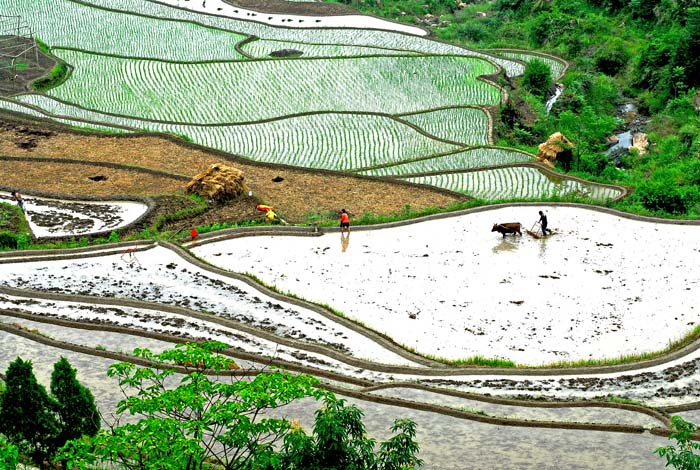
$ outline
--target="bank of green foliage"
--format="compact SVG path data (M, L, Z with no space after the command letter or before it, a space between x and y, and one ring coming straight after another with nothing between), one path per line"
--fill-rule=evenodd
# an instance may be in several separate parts
M32 88L38 92L44 92L61 84L67 79L70 72L69 67L64 62L60 61L44 76L32 82Z
M61 84L67 79L70 73L70 69L67 64L59 59L58 58L56 64L49 73L32 82L32 88L38 92L44 92ZM52 55L50 47L45 43L39 39L35 39L35 40L40 51L47 55Z
M28 461L44 469L44 462L52 460L58 451L68 440L96 434L100 423L100 418L91 392L79 383L76 378L76 372L64 357L55 364L51 379L51 394L39 383L34 375L31 361L24 361L19 357L9 365L5 375L5 387L0 394L0 469L13 470L20 460Z
M280 370L264 370L248 379L243 376L231 376L229 372L238 368L234 361L221 354L228 346L217 342L183 344L158 354L139 348L133 354L151 363L153 367L140 367L130 363L119 363L110 367L108 375L117 380L125 398L118 405L117 414L133 416L129 423L115 425L90 437L70 441L60 452L59 459L74 469L93 469L96 464L114 464L118 468L176 470L199 470L212 468L250 470L304 469L312 470L408 470L420 467L422 463L416 456L419 449L415 440L416 426L411 420L395 420L392 431L396 435L380 444L366 435L362 411L318 387L318 380L305 374L294 375ZM313 429L308 433L296 422L274 417L270 411L303 398L314 398L324 403L316 413ZM182 379L173 380L177 365L185 370Z
M572 66L561 80L566 88L548 115L543 107L547 97L525 76L514 80L515 89L508 90L512 100L501 109L501 122L497 126L497 139L501 143L536 152L536 146L554 132L561 131L575 143L574 158L569 166L558 168L597 182L624 184L635 189L630 197L615 206L620 209L644 214L692 218L700 218L700 117L700 9L696 0L663 1L659 0L573 0L550 2L539 0L498 0L459 7L459 2L444 0L362 0L351 3L362 11L412 23L415 17L430 13L447 22L448 26L432 28L438 38L476 48L519 48L550 53L568 60ZM651 144L648 155L627 154L617 162L605 155L606 137L627 126L618 111L620 105L632 101L640 112L651 118L646 130Z
M0 382L0 469L13 470L21 463L31 463L45 469L47 462L55 462L64 468L93 470L108 465L113 468L176 470L230 469L247 470L412 470L421 467L415 422L397 418L391 428L393 436L381 443L366 435L362 410L318 386L320 382L312 376L273 369L259 370L256 374L230 375L240 366L222 353L229 346L212 341L199 344L189 343L155 354L146 349L136 349L133 354L153 366L143 367L125 362L112 365L107 374L117 380L124 398L117 406L114 423L99 431L101 419L91 392L77 381L75 369L62 357L54 366L49 393L35 378L31 362L18 358L8 367L4 384ZM313 398L320 402L312 429L306 431L297 421L274 417L273 410L303 398Z
M666 459L666 467L670 467L678 470L695 470L700 469L700 442L697 441L697 435L698 427L694 424L686 421L679 416L671 416L671 426L672 432L668 439L675 441L673 445L657 448L654 452Z
M17 446L9 442L4 435L0 435L0 468L4 469L13 470L15 469L18 463L18 459L19 455Z
M30 231L23 213L15 204L0 203L0 250L7 249L22 249L27 247L31 241Z

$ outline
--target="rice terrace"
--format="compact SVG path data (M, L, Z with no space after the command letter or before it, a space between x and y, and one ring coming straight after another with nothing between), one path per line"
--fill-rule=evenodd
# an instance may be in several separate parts
M0 0L0 342L0 374L19 356L31 362L39 383L49 384L53 365L63 355L92 394L105 421L111 420L122 394L107 368L122 361L144 364L131 353L138 347L160 352L187 341L215 340L230 345L224 352L246 372L277 367L318 377L318 387L361 407L368 434L384 440L396 417L413 419L425 469L562 468L630 469L663 468L664 462L653 450L669 444L673 416L700 423L700 222L695 217L673 218L626 210L616 205L635 194L632 188L566 171L498 134L498 128L530 63L547 64L550 83L563 81L571 64L553 54L509 48L472 49L436 38L428 27L363 14L339 3L235 0ZM306 397L271 412L310 430L320 403ZM504 222L521 223L521 233L490 231ZM338 233L341 207L350 214L349 234ZM538 229L540 210L547 214L551 236Z

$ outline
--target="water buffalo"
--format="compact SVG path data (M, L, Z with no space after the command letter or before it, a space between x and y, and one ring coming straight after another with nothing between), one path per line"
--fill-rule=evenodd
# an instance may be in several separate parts
M502 223L498 224L493 224L492 232L496 231L502 234L504 239L507 234L513 234L517 233L517 234L522 236L521 229L521 223Z

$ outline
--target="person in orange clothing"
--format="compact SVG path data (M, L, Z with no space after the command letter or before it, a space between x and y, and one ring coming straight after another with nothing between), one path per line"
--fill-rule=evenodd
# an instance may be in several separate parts
M344 210L344 207L341 211L341 217L340 222L341 234L347 231L348 235L350 233L350 229L349 216L345 208Z

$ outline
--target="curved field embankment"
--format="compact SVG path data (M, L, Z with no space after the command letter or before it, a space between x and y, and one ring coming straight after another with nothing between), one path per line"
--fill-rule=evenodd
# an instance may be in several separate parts
M352 214L352 235L338 239L334 229L271 227L215 233L184 249L165 243L119 244L85 250L2 254L0 261L9 274L0 278L0 342L15 342L30 351L72 351L83 364L98 356L120 361L119 347L217 338L233 345L230 354L249 365L274 364L323 377L324 386L373 408L378 416L403 412L443 419L438 437L469 429L482 440L510 438L515 453L506 458L551 464L552 459L530 454L540 434L562 449L575 440L577 465L586 460L579 442L590 443L592 463L623 433L619 456L635 448L635 468L648 466L648 451L661 443L644 430L663 436L668 416L652 406L695 408L700 400L700 350L696 332L699 317L688 297L697 289L700 258L684 241L695 236L696 226L630 218L610 211L550 204L546 208L556 234L548 238L502 237L490 230L493 223L518 222L533 232L540 205L506 205L375 227L354 227L357 216L449 208L471 196L486 199L582 196L604 202L625 196L628 189L591 183L538 169L527 152L493 146L494 111L507 97L507 91L494 83L495 74L518 77L531 57L544 58L557 78L568 65L556 58L520 51L482 53L404 32L354 28L324 28L327 18L313 18L316 27L290 28L289 16L247 12L219 1L193 5L135 0L0 0L0 10L25 15L52 51L75 68L68 82L45 93L22 93L0 101L0 108L33 116L35 125L11 123L0 130L0 166L23 170L32 182L11 181L31 193L167 196L182 195L181 184L213 163L227 161L242 170L255 196L209 210L213 217L186 221L227 222L259 201L271 205L290 223L333 219L342 206ZM432 462L445 463L446 455L463 455L444 443L434 443ZM121 134L96 135L49 125L49 121ZM621 398L643 404L613 404L603 400ZM297 52L274 59L269 54L287 49ZM538 427L538 436L518 432L529 427ZM109 38L94 33L109 24ZM36 123L49 132L34 133Z
M369 318L364 318L360 324L354 323L307 302L281 295L273 291L258 286L256 289L275 299L272 303L280 303L279 311L283 316L276 316L271 324L273 337L267 336L267 340L280 345L280 340L275 340L274 335L281 337L283 343L288 341L314 344L325 343L332 350L313 347L303 357L296 357L291 361L300 364L307 364L318 370L328 369L346 376L350 379L363 379L381 383L388 381L405 380L422 382L433 387L453 389L457 391L483 392L525 396L540 395L562 399L583 398L592 398L600 396L619 395L640 399L645 402L656 404L682 403L689 400L694 400L692 389L697 390L698 364L697 341L680 350L653 360L636 363L622 363L617 366L611 366L576 369L568 368L538 369L474 369L466 368L452 369L438 366L429 362L418 368L405 365L388 365L385 353L369 353L369 349L355 349L355 353L347 349L349 344L354 344L354 348L361 347L362 342L346 340L339 343L333 339L337 328L348 328L369 338L377 345L407 359L411 357L409 352L397 345L410 343L398 335L406 333L404 329L379 328L371 323ZM179 256L183 259L174 258L170 259L163 251L159 251L155 258L147 252L137 256L138 264L128 266L123 259L112 255L113 262L102 256L95 258L90 257L57 265L58 270L51 268L55 264L42 257L39 265L33 262L30 253L20 264L16 264L9 271L15 273L3 282L8 285L41 291L52 291L56 285L71 286L68 291L79 296L74 299L85 305L104 302L90 299L91 295L116 299L107 303L124 307L122 298L139 299L164 305L185 306L189 309L202 310L224 318L230 315L217 304L217 291L227 292L229 279L242 280L247 287L240 285L235 291L245 290L257 284L249 279L211 268L192 258L188 261L198 268L183 267L181 263L189 257L186 252L180 251ZM632 317L646 314L643 308L636 313L632 311L629 315L612 318L605 315L604 311L572 315L571 319L576 319L577 328L576 332L551 331L553 326L567 325L560 320L548 323L538 316L547 316L547 312L541 312L535 307L535 317L530 313L517 314L519 318L532 318L529 324L508 326L512 321L501 322L500 325L507 326L512 332L514 339L521 339L519 331L539 330L541 333L527 335L524 354L533 355L538 349L534 344L553 340L559 344L559 351L566 351L566 338L570 336L572 348L569 355L585 346L586 341L578 337L596 339L595 331L616 338L622 343L632 340L653 344L654 339L660 340L660 350L666 340L659 333L659 319L652 321L641 321ZM247 345L254 344L254 350L261 347L261 338L250 327L265 331L270 312L266 307L263 315L256 321L247 313L242 322L234 316L230 319L248 326L247 334L259 337L257 340L240 340L236 347L246 349ZM414 331L431 331L430 321L431 312L421 309L413 320L421 323ZM195 336L185 336L193 338L220 338L211 327L188 327L189 331L199 331ZM537 247L517 239L512 247L518 257L525 258L528 247L536 248L539 253L544 246ZM625 326L628 322L632 324L655 324L655 331L646 336L637 334L635 330ZM562 297L557 297L561 292L554 294L547 287L542 287L550 297L547 301L576 302L570 298L572 294L564 291ZM559 273L547 274L548 283L556 283L575 273L570 273L561 265ZM527 305L537 304L537 300L520 299L509 307L512 311L531 310ZM310 314L315 318L310 323L306 321L301 323L318 326L311 330L306 329L300 324L288 323L296 317L303 318ZM439 330L444 332L437 344L444 346L451 344L448 333L456 328L445 325ZM238 244L236 266L238 271L244 270L247 257ZM148 304L147 309L158 311L158 315L173 316L174 312L171 308L160 307L156 304ZM266 346L257 354L273 356L277 353L284 356L284 350L278 347ZM591 260L591 275L605 277L604 269L600 269L595 260ZM350 290L357 299L370 298L371 294L363 293L358 286L353 286ZM164 318L157 320L152 313L148 317L148 322L157 324L160 329L168 323ZM260 294L247 294L238 300L237 312L241 312L243 298L259 298ZM556 258L556 246L552 244L556 238L545 241L552 256ZM282 259L279 253L275 254L273 245L268 241L266 252L274 254L270 259ZM197 286L197 294L188 294L179 284ZM568 230L559 232L560 240L578 236ZM138 282L142 274L148 276L150 285L146 288ZM220 243L204 244L202 248L227 249ZM97 308L97 316L90 321L83 312L78 318L82 321L94 322L101 317ZM45 312L37 311L35 315L54 317L48 306L43 308ZM342 274L346 282L352 278L352 269L345 268ZM374 270L378 273L383 272L375 256L370 256L373 260ZM502 248L506 245L496 243L496 256L509 251ZM447 272L456 272L446 264L440 263L439 258L431 263L441 265ZM368 238L371 232L365 231L353 237L363 237L365 242L372 243ZM594 243L604 243L597 246L609 256L607 243L599 240ZM489 218L493 215L484 210L475 211L471 216L484 215ZM226 264L224 251L214 257L218 262ZM512 275L518 271L514 268L507 276L511 285L517 281ZM197 273L195 282L189 281L183 273ZM685 327L684 318L679 313L678 324L681 332ZM46 295L32 291L29 295L34 298L41 298ZM536 273L532 273L537 282L545 282L544 278ZM111 273L107 276L95 275L85 277L85 273ZM394 318L393 323L398 324L413 321ZM179 320L172 325L179 325L178 332L186 325ZM427 275L438 276L439 270L432 269ZM500 312L507 314L506 304L498 307ZM373 361L363 362L369 354L377 358ZM53 295L48 297L54 303L62 298ZM406 226L416 235L416 224ZM319 258L314 263L319 269L324 270ZM596 350L600 349L604 343L590 344ZM304 295L303 289L285 289ZM479 332L473 328L464 328L476 336ZM624 351L616 349L612 353L613 358ZM430 232L434 234L443 232L432 227ZM481 334L488 340L490 334L484 330ZM351 368L340 366L336 360L340 360ZM308 239L323 241L326 237L316 237ZM295 241L286 237L285 246ZM440 323L447 321L448 317L441 315ZM335 348L339 348L340 355L330 352ZM327 270L325 275L326 283L330 282ZM248 237L239 241L256 241ZM677 311L683 311L683 306L673 308ZM447 302L442 302L442 310L446 309ZM437 221L455 219L455 217L443 218ZM556 230L561 230L561 226L552 224ZM168 271L181 273L174 277ZM562 304L565 312L572 309ZM128 319L130 315L125 315L123 311L120 316ZM284 277L284 269L278 269L279 273ZM322 304L327 303L320 299L313 299ZM412 357L419 363L423 362L416 356ZM99 269L94 263L105 264ZM477 243L477 239L471 239L471 245ZM358 270L363 265L358 258ZM644 302L640 299L635 301L643 306ZM144 320L138 320L135 324L144 324ZM101 323L108 326L114 319L105 324L103 319ZM296 346L302 351L310 346L304 347ZM158 276L165 276L162 281L158 281ZM670 232L674 228L670 226L665 229ZM344 360L342 354L351 354ZM390 263L402 273L400 267ZM489 311L476 306L476 310ZM624 273L616 273L615 276L624 276ZM353 370L361 365L360 372ZM42 268L36 272L34 265ZM370 330L362 324L369 323ZM550 208L550 215L557 213ZM209 320L200 316L199 321ZM324 330L328 331L318 336L319 332ZM333 289L337 294L343 290ZM421 335L430 339L430 334ZM380 334L375 334L374 329L379 330ZM374 242L375 249L381 248ZM473 302L476 298L467 296ZM395 305L398 314L401 309ZM350 332L340 334L346 337ZM605 233L599 226L600 234ZM569 252L569 257L573 257L574 253ZM528 292L533 289L529 288L522 292ZM602 305L608 300L601 299ZM184 312L186 317L193 314ZM353 311L345 310L346 315ZM262 269L268 271L263 263ZM201 255L201 249L195 251ZM456 300L446 299L451 303ZM290 303L287 308L283 303ZM378 312L371 312L374 317ZM286 322L289 327L282 327ZM422 244L419 238L416 243ZM675 336L671 332L668 337ZM550 308L554 313L557 309ZM454 251L450 256L455 257ZM451 291L448 287L445 292ZM488 319L484 325L489 324ZM603 291L607 288L603 285Z

